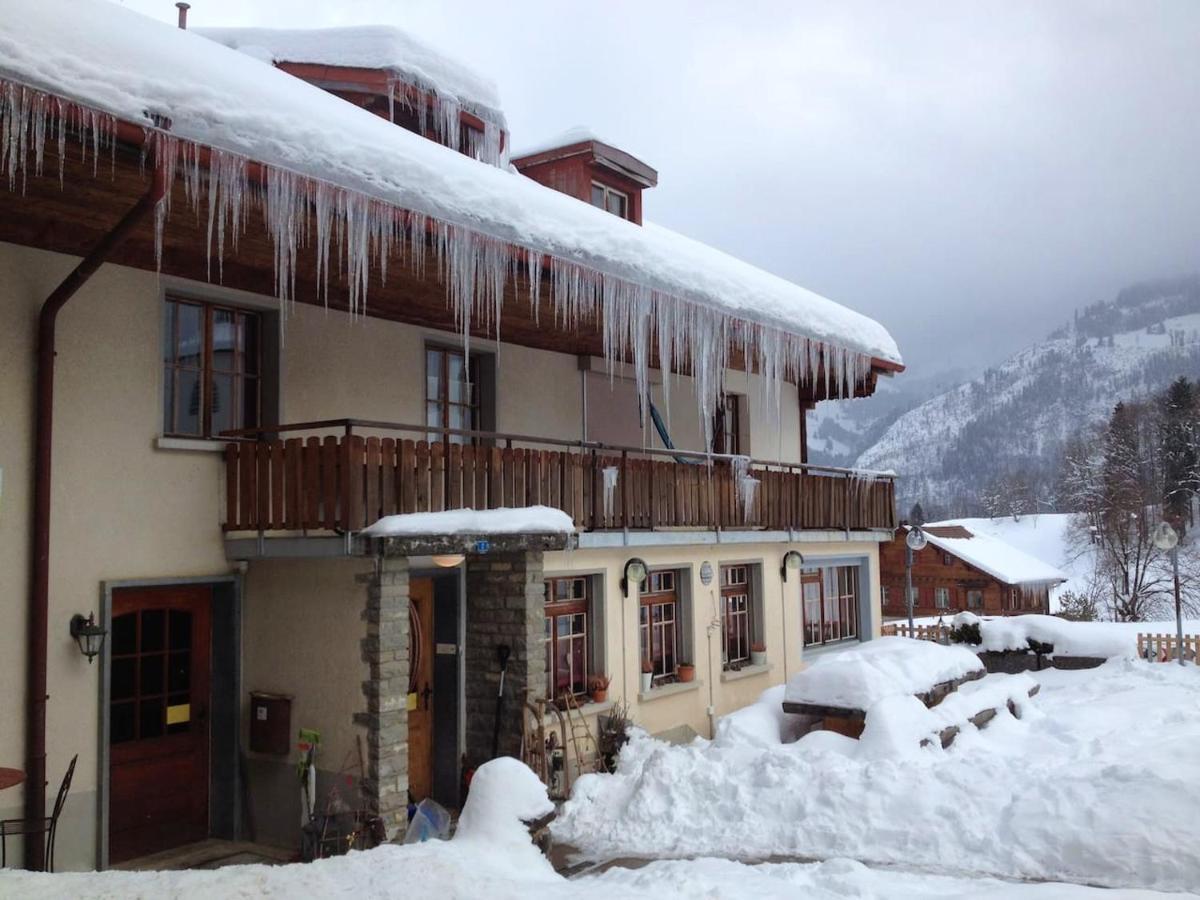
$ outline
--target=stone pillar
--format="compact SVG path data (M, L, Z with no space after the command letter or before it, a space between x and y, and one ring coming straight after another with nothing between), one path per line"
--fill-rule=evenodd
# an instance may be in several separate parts
M408 721L407 700L409 684L409 582L407 557L384 557L378 559L376 571L359 577L368 584L365 614L366 634L362 641L362 657L368 668L368 679L362 686L366 701L366 714L360 719L367 729L365 788L374 812L383 818L389 838L407 825L408 781Z
M526 698L545 697L546 685L544 647L544 605L543 554L540 549L467 556L466 567L465 696L466 755L469 765L477 766L491 759L499 676L498 645L509 645L510 655L504 689L504 707L500 722L499 755L519 756L522 733L522 709Z

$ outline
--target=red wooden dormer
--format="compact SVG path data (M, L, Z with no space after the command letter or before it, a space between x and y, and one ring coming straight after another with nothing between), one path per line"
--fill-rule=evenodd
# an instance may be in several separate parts
M657 185L657 171L630 154L617 148L584 129L576 128L538 146L522 150L511 162L521 173L546 186L608 211L637 224L642 225L642 190Z

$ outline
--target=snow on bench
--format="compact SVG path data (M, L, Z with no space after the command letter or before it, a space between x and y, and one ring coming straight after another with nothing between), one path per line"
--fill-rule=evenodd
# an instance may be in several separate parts
M896 637L884 637L835 654L821 657L788 681L783 706L786 712L814 715L839 715L851 718L863 718L868 709L883 699L894 696L912 696L929 706L934 705L964 681L980 678L986 673L978 656L966 648Z

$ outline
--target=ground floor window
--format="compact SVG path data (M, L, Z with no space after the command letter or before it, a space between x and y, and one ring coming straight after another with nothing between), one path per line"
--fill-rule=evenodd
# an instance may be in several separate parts
M722 565L721 573L722 656L725 669L738 668L750 662L756 629L760 625L756 620L760 614L756 600L752 567L746 564Z
M979 590L967 590L967 605L968 609L983 609L983 592Z
M588 690L591 591L590 579L586 576L551 578L546 581L545 636L544 640L548 691L554 700L586 694Z
M935 606L939 609L948 609L950 605L950 592L949 588L943 587L939 587L935 589Z
M678 572L671 570L649 572L639 597L639 618L640 654L644 669L648 665L655 681L674 677L679 663L680 625L680 615L678 587Z
M859 568L855 566L836 566L832 567L804 569L802 573L802 594L804 625L804 641L806 646L825 644L858 637Z

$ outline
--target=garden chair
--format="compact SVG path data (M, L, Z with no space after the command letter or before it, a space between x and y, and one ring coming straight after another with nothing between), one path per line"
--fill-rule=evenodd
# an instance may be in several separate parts
M36 835L46 842L44 859L45 871L54 872L54 849L58 822L69 791L78 757L77 753L72 759L61 783L51 815L42 819L12 819L0 820L0 869L7 866L7 837L25 836L27 840Z

